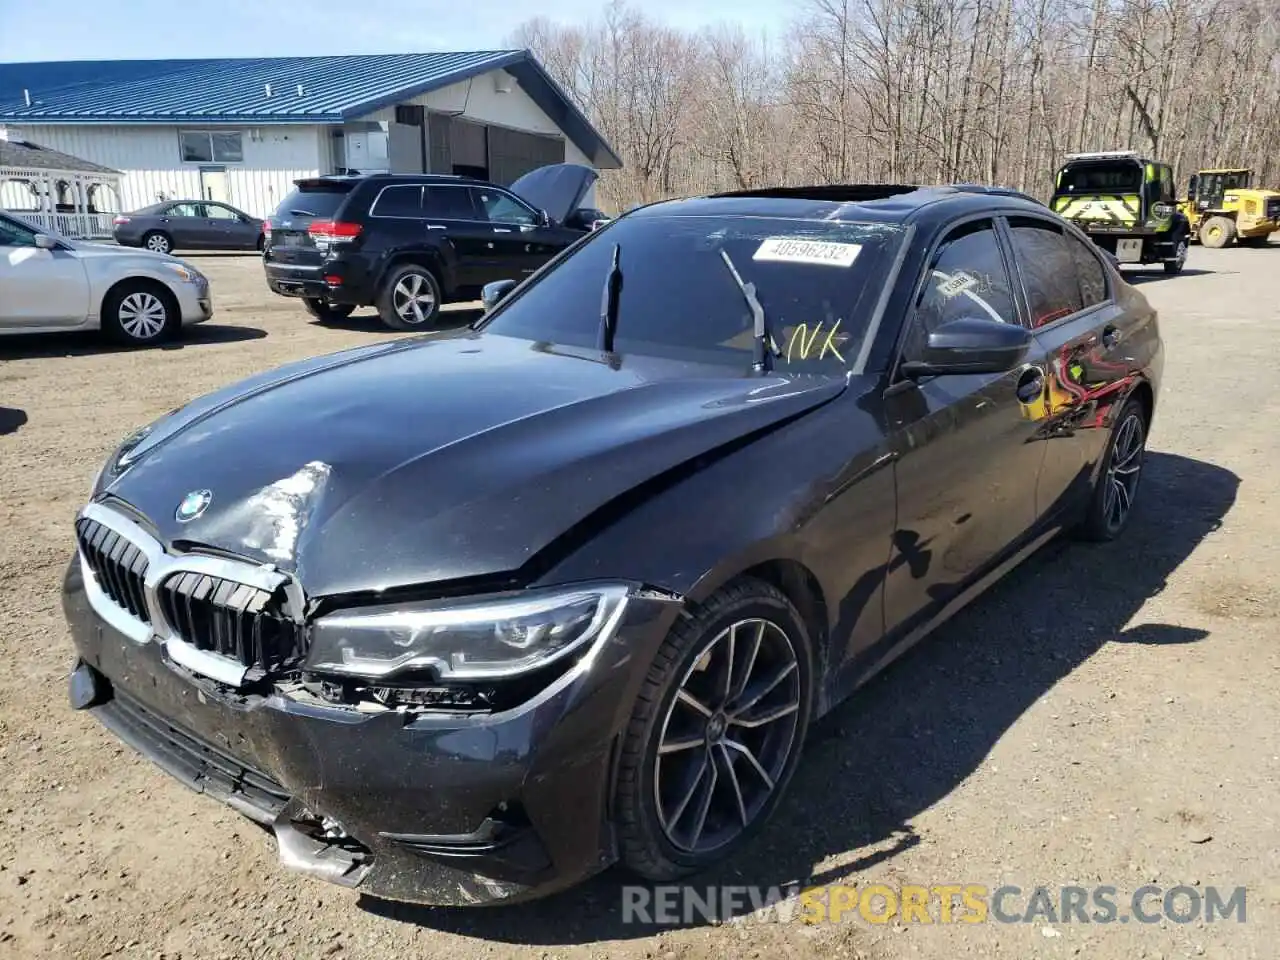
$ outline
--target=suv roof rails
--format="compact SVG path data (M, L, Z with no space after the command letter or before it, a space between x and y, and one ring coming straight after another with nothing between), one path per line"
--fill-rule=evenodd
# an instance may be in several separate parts
M863 202L887 198L917 191L922 188L916 185L870 184L829 184L792 187L772 187L723 192L709 195L713 198L743 197L824 200L840 202Z

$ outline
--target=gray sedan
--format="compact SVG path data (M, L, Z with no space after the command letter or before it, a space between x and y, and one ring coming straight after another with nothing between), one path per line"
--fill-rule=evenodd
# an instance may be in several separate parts
M211 201L185 200L158 203L114 218L113 238L121 245L146 248L154 252L167 254L175 249L203 249L260 250L263 243L262 220L223 203Z

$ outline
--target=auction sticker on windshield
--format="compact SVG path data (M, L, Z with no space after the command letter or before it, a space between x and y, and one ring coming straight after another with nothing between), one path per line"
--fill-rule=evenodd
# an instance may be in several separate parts
M847 268L853 264L861 249L859 244L812 240L793 237L766 237L753 256L753 260L774 261L838 266Z

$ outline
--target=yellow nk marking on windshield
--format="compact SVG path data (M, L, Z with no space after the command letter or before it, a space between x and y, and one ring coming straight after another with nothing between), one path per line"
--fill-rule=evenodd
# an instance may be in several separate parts
M801 360L811 359L814 345L823 331L824 323L819 323L810 331L807 323L801 323L794 330L788 343L787 354L787 362L791 362L794 354ZM815 359L821 359L829 352L843 363L844 358L837 347L835 339L840 329L842 321L838 319L827 331Z

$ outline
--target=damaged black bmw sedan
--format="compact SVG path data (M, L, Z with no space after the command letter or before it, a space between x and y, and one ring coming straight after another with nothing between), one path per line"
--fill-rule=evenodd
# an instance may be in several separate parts
M559 890L617 861L647 879L684 877L742 848L781 802L811 723L1045 541L1064 530L1111 540L1132 517L1163 359L1155 312L1084 236L1036 202L1008 191L969 187L823 187L668 201L632 211L587 236L523 283L490 286L488 314L467 329L360 348L283 367L192 402L129 438L104 466L76 523L78 548L65 577L64 604L79 657L70 678L70 700L180 779L271 828L285 865L380 897L446 905L513 900Z

